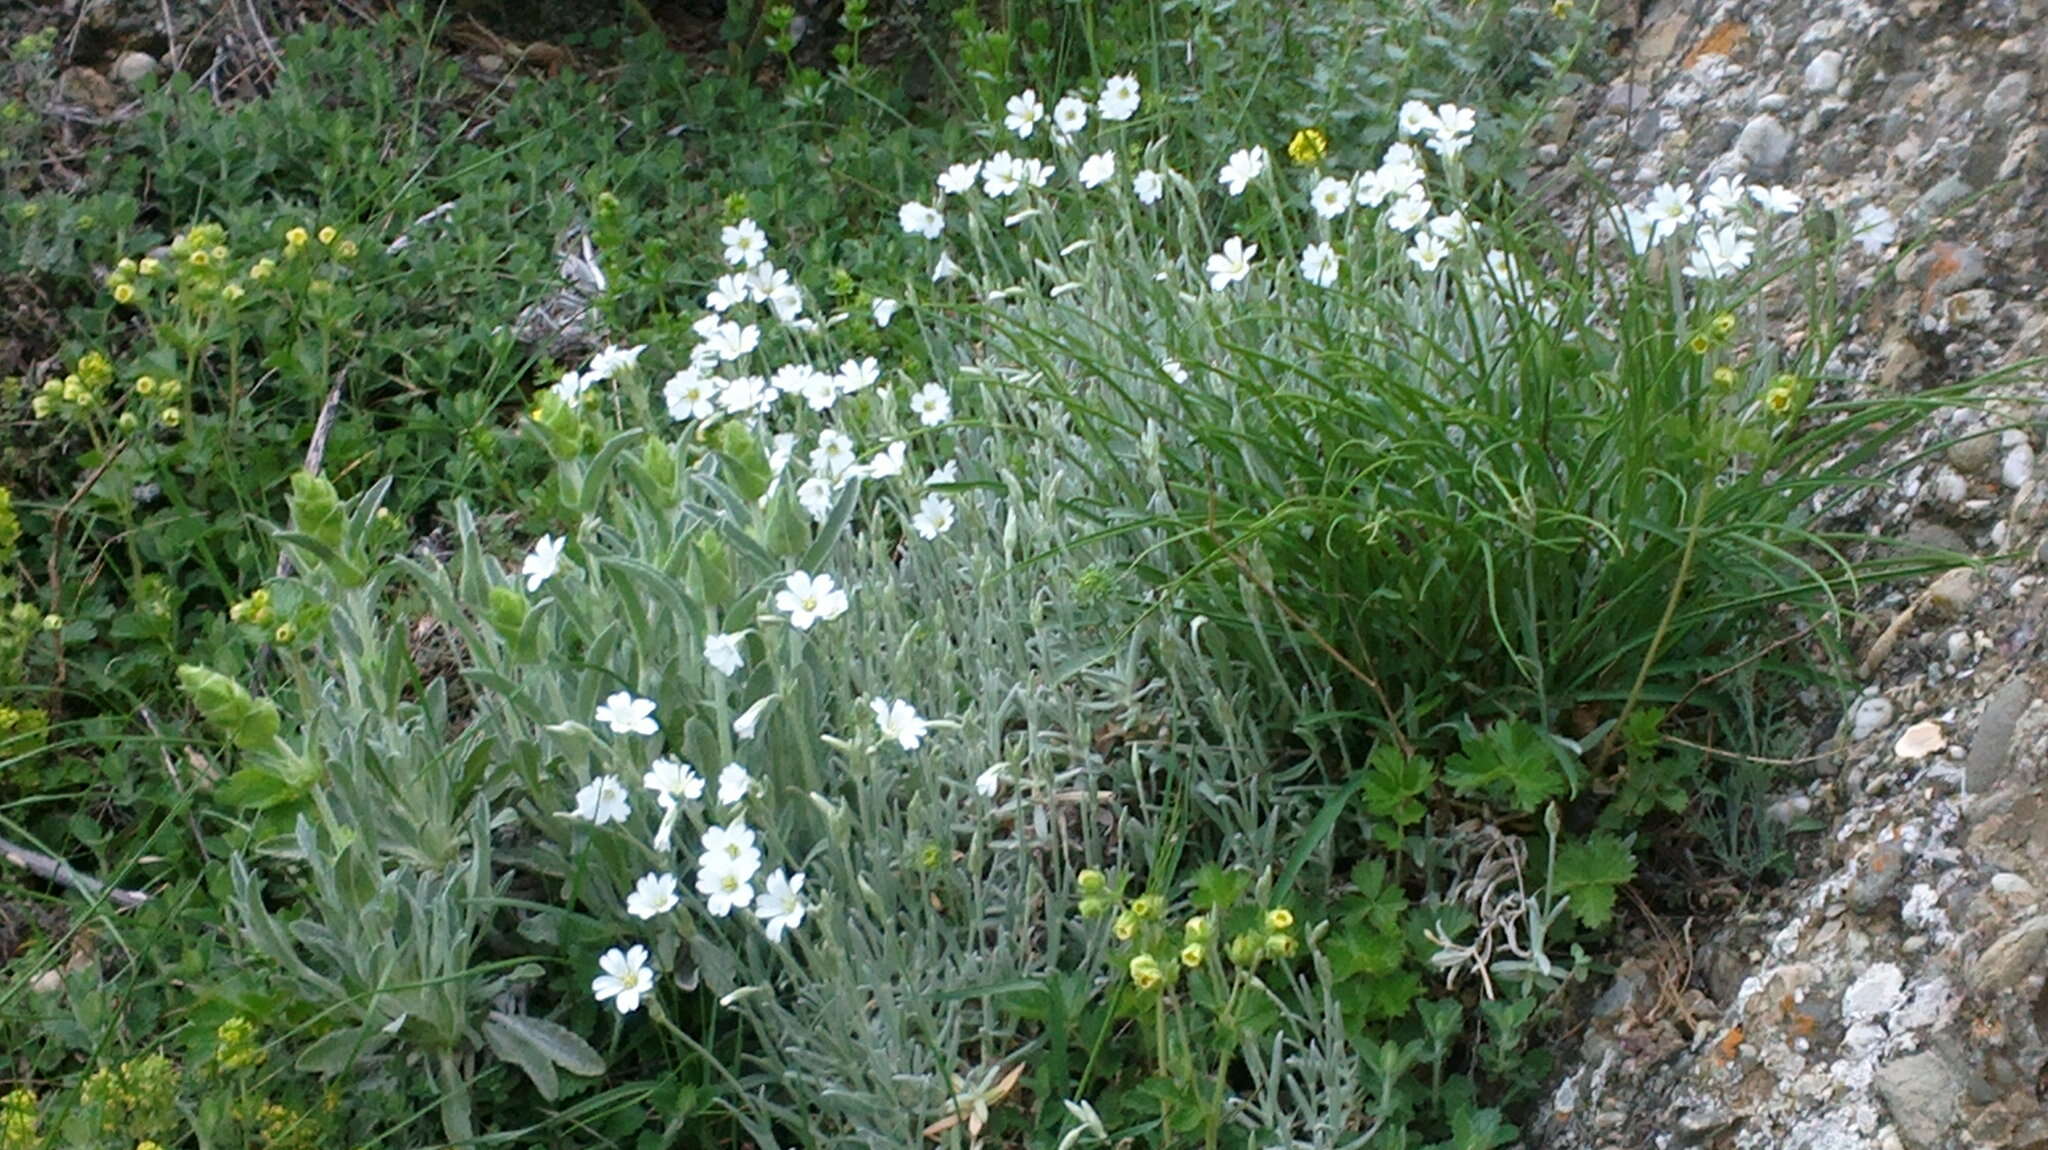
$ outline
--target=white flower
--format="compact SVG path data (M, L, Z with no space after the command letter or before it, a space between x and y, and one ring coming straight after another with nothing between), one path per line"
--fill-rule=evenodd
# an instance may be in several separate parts
M1868 204L1860 209L1852 225L1850 234L1868 255L1877 256L1897 238L1897 218L1887 209L1877 204Z
M822 523L829 515L832 507L834 490L831 481L822 476L813 475L798 485L795 495L800 506L815 522Z
M929 494L923 497L918 512L912 517L911 525L919 536L927 540L933 539L949 530L953 524L955 507L952 501L936 494Z
M1389 227L1404 234L1414 231L1431 213L1431 205L1426 198L1410 195L1397 200L1386 212L1383 218Z
M784 589L778 592L775 602L776 609L788 615L790 623L799 630L807 631L819 619L830 621L844 614L849 605L846 593L837 587L835 579L829 574L812 575L800 570L792 573L786 580Z
M1431 128L1431 137L1425 146L1446 160L1454 159L1471 143L1470 134L1476 126L1476 114L1474 110L1446 103L1438 106L1435 113L1437 123Z
M1431 233L1424 232L1415 236L1406 256L1420 269L1425 272L1433 272L1450 253L1449 246L1439 237Z
M1059 101L1053 112L1053 123L1056 130L1062 137L1070 137L1082 131L1086 125L1089 105L1085 100L1070 94Z
M1140 103L1140 85L1133 75L1126 74L1112 77L1105 82L1097 103L1097 111L1104 120L1121 122L1129 120L1136 112Z
M1381 178L1378 171L1361 172L1353 178L1350 191L1351 200L1362 207L1371 208L1378 208L1390 197L1390 190Z
M641 877L626 901L627 913L641 919L651 919L675 908L679 904L677 878L671 873L649 873Z
M1176 384L1185 385L1190 377L1184 366L1176 359L1168 357L1161 361L1161 370Z
M886 741L894 741L904 750L916 750L927 734L929 724L921 718L911 704L901 699L890 701L874 698L870 703L881 737Z
M937 184L943 195L957 195L963 193L973 186L979 176L982 165L980 161L956 163L948 167L937 179Z
M873 456L866 466L866 476L877 479L891 478L901 473L905 464L907 445L902 441L893 441L882 451Z
M1227 189L1232 197L1240 196L1250 181L1262 174L1267 165L1267 152L1261 145L1233 153L1219 172L1218 179Z
M563 551L566 545L566 539L543 534L535 543L532 549L522 560L521 573L526 579L525 587L528 593L535 592L543 582L558 572Z
M622 1016L638 1009L644 996L654 988L655 975L648 963L648 952L644 946L635 944L624 950L613 948L605 952L598 960L602 973L593 980L592 989L597 1002L612 1001Z
M1739 223L1717 228L1702 228L1697 235L1683 272L1687 277L1717 280L1745 269L1751 261L1755 246L1748 236L1748 230Z
M989 767L978 775L974 783L974 788L982 797L990 799L996 798L1005 775L1005 764L999 763Z
M737 762L729 764L720 770L717 787L717 800L720 806L730 806L740 802L747 796L752 785L751 774Z
M950 460L931 471L924 482L927 487L938 485L951 484L957 482L958 468L958 462Z
M1660 240L1676 234L1681 228L1695 220L1696 212L1692 202L1692 186L1688 184L1674 185L1665 182L1654 189L1644 213L1652 220L1653 240Z
M766 302L774 291L790 282L789 272L765 260L750 267L743 275L748 298L757 302Z
M1005 127L1021 138L1029 138L1033 133L1038 123L1044 119L1045 111L1034 89L1027 89L1021 94L1011 97L1006 103Z
M645 349L645 345L623 348L616 345L607 345L594 358L584 374L585 382L609 380L620 370L635 367L641 354Z
M574 406L586 395L595 381L574 370L569 370L550 389L564 404Z
M1332 177L1325 177L1316 184L1310 195L1310 205L1317 215L1325 219L1333 219L1343 214L1350 206L1352 199L1352 185L1347 181Z
M630 813L630 803L626 789L617 777L604 774L578 790L572 817L583 819L599 826L624 821Z
M821 371L811 370L807 368L799 385L799 392L810 409L820 411L829 410L843 393L838 377Z
M754 901L752 912L762 923L765 935L771 943L780 942L785 933L800 926L808 910L800 895L805 876L800 872L788 877L779 869L767 877L762 890Z
M766 255L767 241L764 233L752 219L742 219L739 223L722 229L721 240L725 246L724 257L729 265L752 267Z
M936 209L921 203L913 201L904 203L899 209L899 225L905 234L922 236L928 239L935 239L942 233L944 226L944 216Z
M857 459L851 438L836 429L826 429L820 433L818 444L811 454L809 462L813 471L836 483L848 474L856 465Z
M1206 267L1212 291L1221 291L1247 277L1258 250L1257 245L1246 245L1240 236L1232 236L1224 242L1222 249L1208 258Z
M874 325L878 328L887 328L901 306L898 300L884 297L873 300L871 307L871 314Z
M744 908L752 902L754 894L751 884L753 868L744 867L724 857L707 853L701 858L696 880L696 888L706 899L706 910L714 917L726 917L736 908Z
M1750 196L1764 210L1773 214L1784 215L1796 214L1801 209L1803 202L1801 195L1793 189L1781 186L1773 185L1768 187L1753 187L1749 189Z
M609 696L595 711L595 720L604 723L616 734L654 735L659 729L653 717L656 705L653 701L637 697L628 692L620 691Z
M1462 211L1454 211L1448 214L1437 216L1430 220L1428 226L1429 232L1453 246L1461 245L1470 238L1472 227Z
M747 277L741 273L729 273L720 276L715 282L713 289L706 295L705 306L712 311L721 314L751 298Z
M1020 160L1024 179L1032 188L1044 188L1056 171L1055 166L1035 158Z
M960 267L947 252L942 251L934 266L931 276L931 281L936 283L955 278L960 272Z
M730 362L739 358L755 349L759 341L759 328L753 324L743 325L728 321L719 324L706 342L721 361Z
M1078 173L1078 180L1084 188L1094 189L1114 177L1115 169L1115 155L1111 152L1105 151L1089 157L1081 166Z
M700 836L701 861L715 858L724 860L741 869L748 878L758 870L760 858L757 835L741 818L725 826L711 825Z
M834 378L837 389L843 394L853 394L866 389L879 381L881 372L876 357L869 356L858 360L849 359L842 362Z
M709 377L693 369L687 369L674 374L663 386L663 398L667 411L673 420L678 421L710 419L718 410L716 399L719 385Z
M1656 222L1647 212L1633 207L1624 207L1622 211L1621 232L1632 251L1639 255L1646 253L1654 246L1658 238Z
M760 718L778 696L770 695L757 701L735 718L731 724L735 737L743 741L751 740L755 736Z
M935 382L927 384L911 397L911 408L923 425L929 427L942 425L951 418L950 396L940 384Z
M643 776L642 786L655 793L657 804L663 810L673 809L681 800L695 800L701 797L707 783L689 764L669 756L662 756L655 759Z
M1149 206L1156 203L1163 196L1163 177L1158 171L1148 169L1139 171L1132 179L1132 192L1142 204Z
M729 414L742 414L754 411L764 411L774 403L775 395L761 376L748 375L725 380L718 397L719 406Z
M1402 135L1417 137L1437 131L1440 123L1436 114L1422 100L1410 99L1403 104L1399 111L1397 119L1398 129Z
M1328 287L1336 282L1339 265L1339 257L1329 243L1315 243L1306 248L1301 258L1301 273L1308 282L1320 287Z
M992 198L1002 198L1012 195L1022 188L1025 177L1025 166L1007 151L999 151L981 166L982 192Z
M1714 179L1700 196L1698 206L1700 214L1711 220L1718 220L1739 206L1747 190L1740 175L1726 175Z
M739 645L744 636L743 633L718 633L707 636L703 643L703 655L706 661L723 676L730 677L743 666L745 661Z
M800 289L792 283L784 281L774 285L767 294L766 301L774 311L779 321L807 330L811 322L799 319L804 305Z

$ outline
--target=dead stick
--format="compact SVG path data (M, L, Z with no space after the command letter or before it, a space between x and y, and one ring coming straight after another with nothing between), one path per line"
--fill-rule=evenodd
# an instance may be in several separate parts
M304 461L303 470L312 475L318 475L324 463L324 455L335 419L342 392L342 382L337 378L326 398L317 419ZM276 570L277 577L281 579L291 576L292 565L288 553L281 553Z
M21 867L46 880L80 891L89 896L98 896L104 891L109 900L122 907L134 907L146 903L150 897L147 893L110 887L106 883L80 872L62 860L26 848L0 837L0 859Z

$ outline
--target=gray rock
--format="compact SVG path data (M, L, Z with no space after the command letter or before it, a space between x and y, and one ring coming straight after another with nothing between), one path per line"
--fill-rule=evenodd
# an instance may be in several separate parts
M1960 176L1950 175L1940 181L1925 193L1915 205L1914 212L1919 219L1930 220L1939 216L1951 206L1969 195L1974 190L1970 184Z
M1877 844L1865 855L1847 893L1847 899L1852 909L1866 914L1876 910L1891 896L1903 875L1905 868L1904 850L1896 840L1888 840Z
M114 78L133 87L146 77L154 75L160 70L160 64L156 58L147 53L138 51L123 52L115 60L110 71Z
M2013 446L2004 457L2001 466L2001 481L2007 488L2017 490L2033 477L2035 459L2035 452L2030 444L2023 441Z
M1926 607L1935 621L1953 618L1968 610L1978 592L1975 573L1968 567L1958 567L1945 572L1930 585L1925 596Z
M1959 1082L1944 1058L1933 1051L1923 1051L1888 1063L1877 1070L1874 1086L1905 1145L1912 1150L1931 1150L1948 1145L1943 1139L1957 1118Z
M1997 435L1981 434L1949 444L1946 450L1947 461L1959 471L1969 475L1989 476L1999 455L1999 444Z
M2048 950L2048 915L2040 915L2023 922L1989 945L1970 967L1967 978L1971 987L1982 994L1994 995L2014 987L2038 970Z
M1986 705L1971 743L1964 767L1966 790L1972 794L1983 794L1993 789L2005 773L2017 722L2032 700L2032 689L2024 679L2014 678L2004 683Z
M1782 174L1795 141L1792 134L1780 120L1770 114L1761 114L1751 119L1743 128L1736 141L1735 149L1749 174L1756 179L1772 179Z
M2003 77L1984 99L1983 108L1986 124L1998 127L2020 115L2027 105L2030 92L2030 77L2024 72L2012 72Z
M1885 695L1877 694L1858 699L1851 712L1851 740L1860 740L1870 736L1890 723L1895 713L1895 706Z
M1844 59L1842 53L1832 48L1818 54L1804 69L1802 81L1804 90L1815 93L1832 92L1839 83Z

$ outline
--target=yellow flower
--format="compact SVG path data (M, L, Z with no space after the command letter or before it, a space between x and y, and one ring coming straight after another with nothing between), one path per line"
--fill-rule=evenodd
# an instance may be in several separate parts
M1142 991L1149 991L1160 985L1164 978L1164 974L1156 960L1150 954L1140 954L1130 960L1128 969L1134 984Z
M158 274L161 269L161 263L156 257L144 257L138 262L137 270L139 274L145 277L152 277Z
M274 640L279 644L290 644L296 637L296 627L290 622L278 624L273 633Z
M1319 129L1311 127L1296 131L1287 148L1288 155L1298 165L1310 165L1318 162L1326 155L1329 141L1327 136Z
M1688 346L1695 355L1705 355L1712 347L1712 342L1705 333L1694 335L1688 342Z
M1765 404L1772 413L1781 416L1787 414L1794 404L1795 396L1793 389L1787 386L1777 386L1766 392Z
M1736 326L1736 319L1732 314L1723 312L1715 316L1711 323L1711 329L1714 335L1721 338L1725 338L1733 332Z
M1276 958L1288 958L1293 956L1297 949L1296 939L1290 934L1271 934L1266 937L1264 948L1267 955Z
M175 407L167 407L159 415L160 422L167 428L175 428L181 425L182 419L182 411Z
M1104 890L1106 886L1106 877L1102 871L1092 868L1088 868L1079 872L1076 879L1078 888L1083 894L1091 894L1098 893Z
M1140 921L1149 921L1157 919L1161 916L1164 906L1163 899L1155 894L1147 894L1134 900L1131 907L1131 914Z
M1204 962L1206 955L1206 950L1200 943L1189 943L1181 949L1179 957L1182 965L1190 969L1199 968Z
M343 259L353 259L358 253L359 249L354 240L343 240L336 248L339 257Z
M40 624L45 632L54 632L60 630L64 624L64 619L60 614L50 613L43 616Z
M246 293L244 288L238 283L231 283L222 288L222 297L231 302L241 299Z
M1554 18L1562 19L1570 14L1575 8L1574 0L1553 0L1551 7L1551 13Z
M326 225L319 230L317 238L323 246L331 246L338 237L338 231L333 225Z
M1294 925L1295 917L1290 909L1283 907L1271 909L1266 916L1266 920L1269 930L1277 932L1287 930Z
M1731 366L1723 365L1715 368L1712 374L1712 379L1715 385L1722 388L1732 388L1736 382L1737 376L1735 371Z
M114 287L112 294L115 301L119 304L130 304L135 297L135 289L131 284L123 283Z
M308 242L310 237L305 227L295 226L288 230L285 235L286 246L289 251L304 247Z
M1233 962L1242 966L1255 965L1264 954L1265 940L1256 932L1244 932L1232 939L1227 949L1227 953Z
M1187 920L1184 926L1184 938L1191 943L1206 942L1212 935L1210 922L1204 916L1194 916Z
M144 374L136 379L134 386L136 393L146 398L156 393L158 385L154 377Z
M208 266L211 261L211 255L205 250L193 250L187 258L187 262L192 266L203 268Z
M1138 920L1132 912L1126 911L1118 916L1113 925L1113 934L1120 941L1129 941L1135 936Z
M275 269L275 261L267 257L258 261L250 268L249 277L254 280L263 280L268 278Z

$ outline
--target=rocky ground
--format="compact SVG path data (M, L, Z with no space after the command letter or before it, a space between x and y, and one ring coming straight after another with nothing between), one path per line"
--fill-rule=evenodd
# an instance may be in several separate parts
M1928 453L1854 511L1861 529L1974 555L1978 562L1879 596L1859 641L1865 687L1782 808L1826 819L1831 829L1798 878L1705 938L1679 939L1624 965L1602 999L1533 1142L1557 1150L1686 1147L1791 1150L2048 1149L2048 664L2048 477L2036 456L2048 418L2048 379L2036 368L1990 380L1991 404L1941 413L1919 443ZM1588 164L1628 193L1733 172L1788 184L1867 227L1869 242L1848 247L1841 287L1860 303L1836 365L1866 393L1909 393L2048 355L2048 0L1657 0L1631 21L1629 73L1554 116L1551 157Z

